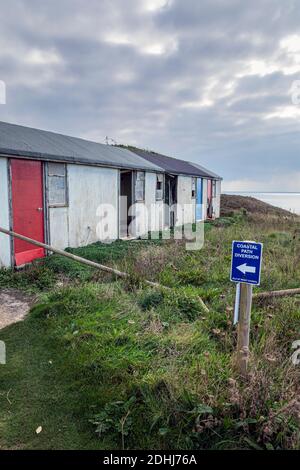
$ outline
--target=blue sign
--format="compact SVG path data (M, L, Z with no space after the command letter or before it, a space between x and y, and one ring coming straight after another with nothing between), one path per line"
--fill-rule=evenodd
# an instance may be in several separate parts
M231 275L230 279L234 282L239 282L256 285L260 285L260 280L262 256L263 245L262 243L258 243L246 241L233 241L232 246L232 258Z

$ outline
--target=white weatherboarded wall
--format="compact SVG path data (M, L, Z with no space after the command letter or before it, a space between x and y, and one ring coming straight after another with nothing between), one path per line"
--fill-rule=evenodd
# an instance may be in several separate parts
M221 195L221 180L217 180L216 183L216 196L213 200L213 204L214 216L215 218L219 218L220 216Z
M74 165L68 165L68 172L69 198L69 243L71 247L83 246L100 240L104 240L107 235L106 228L108 229L110 237L116 239L118 238L118 182L119 174L118 170L114 169ZM100 219L100 215L97 211L101 204L104 210L102 222ZM104 208L104 204L112 206L110 213L108 208ZM113 217L111 223L107 224L109 216ZM100 229L97 235L97 227L98 223Z
M49 221L50 229L50 240L53 246L63 249L69 246L74 247L84 246L98 241L102 241L107 238L118 239L118 202L119 172L115 169L70 164L67 168L68 180L68 207L49 208L50 217ZM102 213L98 211L102 208Z
M9 207L8 184L8 162L7 158L2 158L1 156L0 161L0 226L6 229L10 229L9 218ZM0 234L0 267L11 267L11 259L10 238L4 234Z
M145 200L145 203L148 211L149 221L149 231L158 231L163 229L164 225L164 219L163 200L156 200L156 189L157 177L156 173L146 172Z
M70 164L67 168L69 201L67 207L61 207L49 208L50 242L53 246L63 249L69 246L74 248L87 245L98 241L113 240L119 238L119 217L118 213L119 183L119 171L115 169ZM133 233L139 237L150 231L159 231L163 225L163 201L156 201L156 173L145 172L145 205L148 211L145 215L144 204L137 204L133 214L141 217L139 227L133 222L132 227ZM179 209L177 213L176 225L178 226L184 223L194 223L196 213L196 199L192 197L192 178L188 176L178 176L177 197L178 203L185 210L185 214ZM215 216L219 218L220 206L220 191L221 183L217 181L217 197L213 199ZM203 179L203 218L206 219L207 205L207 179ZM145 216L149 217L148 222L142 222ZM104 211L96 213L101 205Z
M176 224L177 226L182 225L185 223L195 223L196 198L192 198L192 178L187 176L178 176L177 189L177 195L178 209L176 214L177 218Z
M64 249L70 246L69 241L69 211L68 207L59 207L55 208L49 208L49 215L50 237L50 244L55 247L60 249Z
M206 220L207 218L207 194L208 194L207 190L208 180L203 178L203 220Z
M131 223L131 233L135 236L147 236L149 231L157 232L163 229L164 218L163 209L163 200L156 201L156 184L157 178L156 173L150 172L145 172L145 198L144 202L136 202L131 213L135 218Z

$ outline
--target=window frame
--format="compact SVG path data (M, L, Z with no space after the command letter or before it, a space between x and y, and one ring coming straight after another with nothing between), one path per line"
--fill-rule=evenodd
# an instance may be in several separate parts
M164 199L164 174L162 173L157 173L156 176L156 181L155 196L155 200L158 201L163 201ZM157 186L159 182L161 185L161 189L158 189ZM158 196L158 192L161 192L161 196L159 198ZM161 177L161 181L159 181L159 177Z
M196 199L197 187L197 179L196 177L192 177L191 182L191 197L192 199Z
M134 201L137 203L145 202L145 189L146 183L146 172L137 170L135 173L134 188ZM137 191L136 184L137 186L137 181L143 181L143 198L137 198ZM143 175L143 178L138 178L138 175Z
M56 162L48 162L47 165L46 173L47 183L47 194L48 204L49 208L57 208L68 207L69 205L69 197L68 174L68 167L66 163ZM63 179L65 183L64 185L64 189L65 199L63 203L56 202L51 202L50 191L50 181L51 177L59 178ZM64 170L64 175L60 174L56 174L55 172L51 173L50 172L51 167L52 163L54 165L58 165L62 168L63 166Z

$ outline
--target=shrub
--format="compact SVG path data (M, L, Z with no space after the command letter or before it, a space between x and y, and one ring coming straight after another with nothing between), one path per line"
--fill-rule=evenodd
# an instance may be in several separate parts
M133 421L130 415L133 407L135 403L135 397L132 397L126 401L118 401L105 404L104 409L99 413L94 415L94 417L89 421L96 427L95 431L100 438L105 434L109 432L113 436L121 436L122 445L122 449L125 450L125 437L131 432L132 428Z

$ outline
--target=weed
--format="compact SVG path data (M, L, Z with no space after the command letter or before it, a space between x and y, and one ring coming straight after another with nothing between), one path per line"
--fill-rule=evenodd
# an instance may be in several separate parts
M130 415L133 407L135 403L135 397L132 397L126 401L118 401L105 404L103 411L95 415L90 421L96 427L95 431L99 437L106 433L121 435L122 447L123 451L125 448L125 438L130 432L132 428L133 421Z

